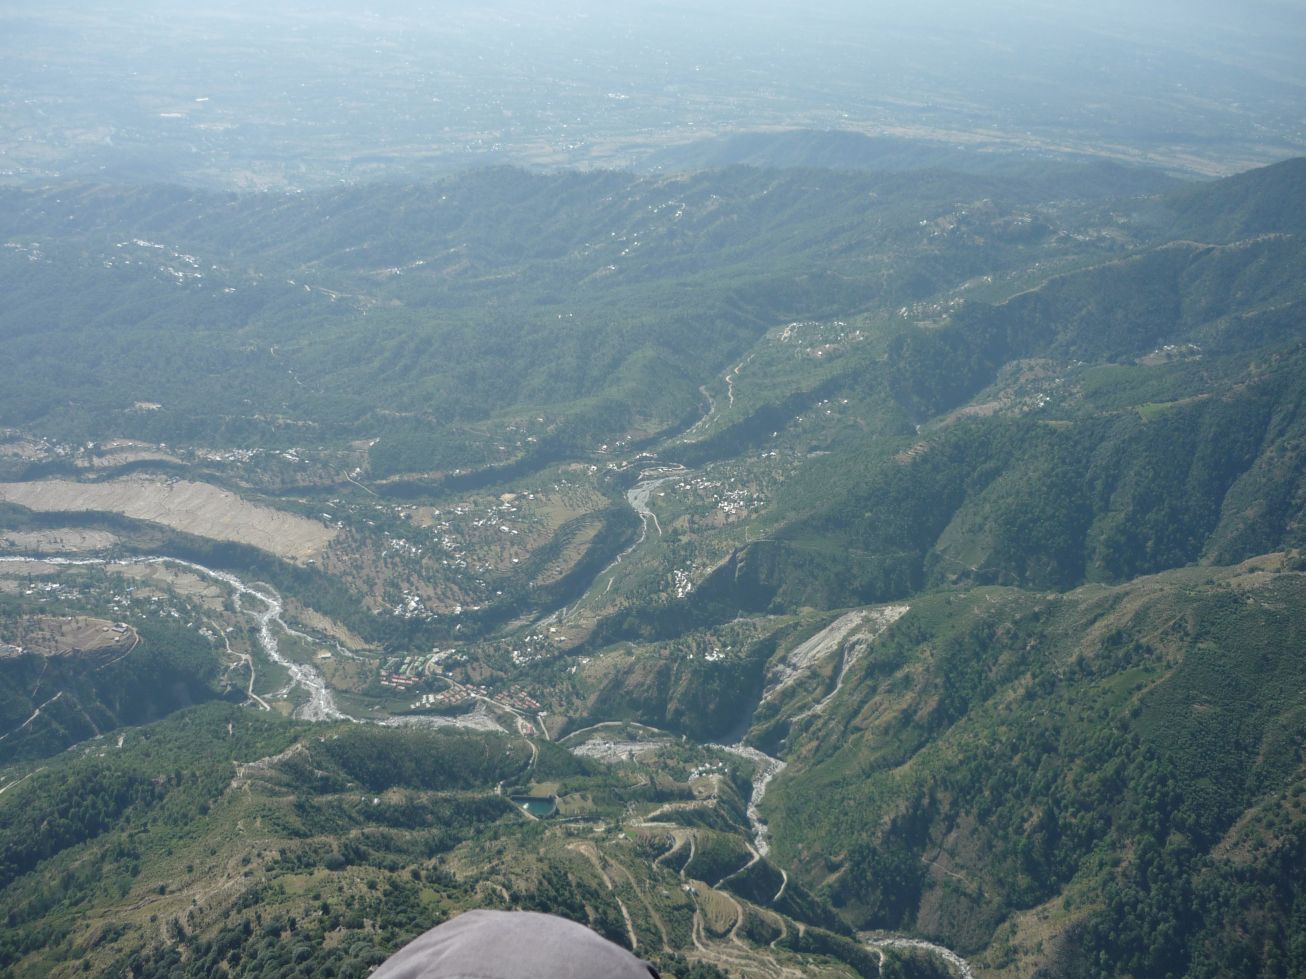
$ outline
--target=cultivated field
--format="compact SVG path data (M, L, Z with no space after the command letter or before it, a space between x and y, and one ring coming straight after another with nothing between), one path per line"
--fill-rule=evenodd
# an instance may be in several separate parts
M139 640L135 630L124 624L117 624L103 619L81 616L69 617L25 616L5 621L0 627L0 648L11 654L19 650L46 656L62 656L131 649Z
M48 530L0 532L0 549L8 551L50 553L69 553L90 552L107 549L117 543L119 538L109 532L77 528L60 528Z

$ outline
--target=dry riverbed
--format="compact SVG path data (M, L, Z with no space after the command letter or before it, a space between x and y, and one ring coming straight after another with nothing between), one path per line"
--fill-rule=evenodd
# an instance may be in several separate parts
M235 494L204 483L141 476L94 483L54 480L0 484L0 499L40 512L109 512L149 522L210 539L250 545L289 560L302 562L319 555L338 531L314 520L251 503Z

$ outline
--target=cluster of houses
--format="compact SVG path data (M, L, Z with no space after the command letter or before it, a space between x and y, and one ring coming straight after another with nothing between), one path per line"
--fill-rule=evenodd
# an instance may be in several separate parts
M455 648L445 650L434 650L430 653L390 658L384 666L383 672L415 679L419 677L439 674L441 666L447 662L461 662L466 660L466 655L458 653Z
M539 711L540 703L521 688L514 686L506 690L494 699L498 702L520 710L531 711Z
M429 693L421 695L410 707L414 710L458 706L473 698L473 694L465 688L459 687L454 687L439 693Z
M729 517L741 515L765 505L766 499L756 492L740 488L730 488L722 480L713 480L701 477L696 477L675 483L675 489L687 494L693 494L713 505L724 514Z
M722 761L703 762L692 768L689 773L690 780L718 775L722 775L728 772L729 769L726 763Z
M419 677L407 674L398 673L382 672L380 680L380 684L398 690L406 690L416 685L421 681Z

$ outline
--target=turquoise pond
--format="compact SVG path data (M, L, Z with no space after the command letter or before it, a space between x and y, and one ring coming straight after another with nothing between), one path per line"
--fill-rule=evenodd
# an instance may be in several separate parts
M556 803L552 797L512 796L510 800L518 805L531 815L540 818L553 815L556 810Z

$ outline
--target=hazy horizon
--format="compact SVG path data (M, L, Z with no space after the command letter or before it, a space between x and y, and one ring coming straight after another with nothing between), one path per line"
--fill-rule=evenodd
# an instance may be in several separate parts
M1048 3L1032 0L821 5L722 3L707 11L685 3L633 3L614 9L584 0L539 8L513 0L487 3L238 3L198 10L167 3L101 3L11 4L0 16L0 48L12 70L0 89L0 117L9 136L0 145L0 170L10 182L64 176L173 180L233 186L300 186L501 161L533 166L635 166L658 149L720 134L783 129L838 129L986 149L1150 162L1179 173L1220 174L1306 152L1306 69L1298 54L1306 38L1306 15L1298 5L1267 0L1234 8L1213 4Z

